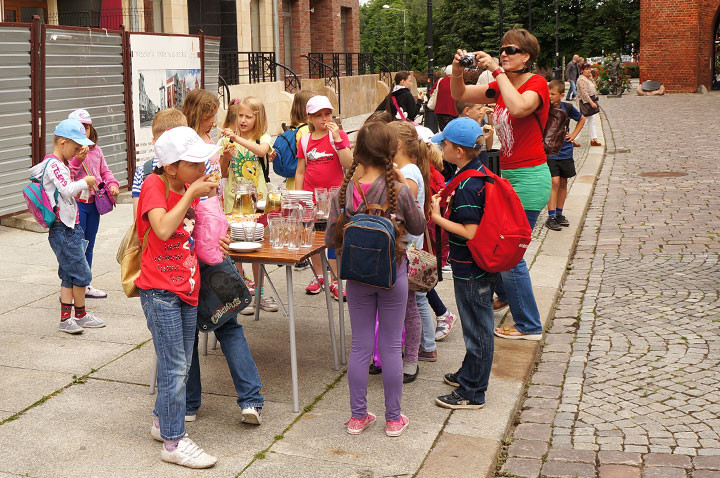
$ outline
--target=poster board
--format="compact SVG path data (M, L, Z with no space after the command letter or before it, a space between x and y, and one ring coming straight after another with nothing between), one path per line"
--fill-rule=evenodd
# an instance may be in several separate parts
M200 38L196 36L177 36L130 34L133 123L136 155L136 168L142 169L142 164L154 156L151 125L154 115L160 110L171 107L182 109L182 104L188 93L194 89L202 87L201 73Z

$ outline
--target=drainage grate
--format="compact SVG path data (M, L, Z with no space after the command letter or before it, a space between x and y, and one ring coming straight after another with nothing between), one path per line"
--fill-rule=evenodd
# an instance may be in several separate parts
M687 176L687 172L669 171L653 171L647 172L640 173L640 176L646 177L663 178L669 178Z

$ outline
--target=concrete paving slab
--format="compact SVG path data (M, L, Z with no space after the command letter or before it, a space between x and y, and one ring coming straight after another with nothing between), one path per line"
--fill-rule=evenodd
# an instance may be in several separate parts
M242 478L314 478L319 476L357 478L370 478L375 476L372 468L365 466L355 466L339 462L284 454L271 451L267 455L265 459L256 461L242 474Z
M530 274L532 282L534 288L543 287L557 290L562 283L566 266L567 259L543 254L540 254L536 259Z
M199 476L197 472L161 462L159 458L160 444L148 436L154 397L147 394L142 387L94 380L89 380L86 384L73 386L46 403L29 411L17 420L5 424L0 430L0 447L14 459L2 467L6 472L39 476L108 477L126 476L141 477L180 477ZM218 466L201 474L205 477L224 477L233 476L249 463L255 452L268 446L293 417L271 402L266 403L263 426L257 427L240 424L240 411L231 398L208 395L203 397L205 414L195 422L188 424L188 432L202 447L219 458Z
M33 404L42 397L50 394L73 381L72 374L12 367L1 365L0 370L2 377L2 387L0 387L0 410L9 414L14 414Z
M59 305L56 310L37 307L34 304L13 310L0 315L0 326L6 327L11 330L18 324L22 324L22 334L35 337L46 336L65 336L79 342L91 341L112 342L118 344L125 344L136 345L145 341L151 337L144 316L133 315L129 314L118 317L105 312L105 308L94 306L97 302L88 302L87 308L95 313L106 322L107 326L103 328L86 330L81 334L71 337L58 331L59 315ZM57 296L53 299L57 302Z
M0 335L0 363L13 367L73 374L79 376L89 373L93 368L97 368L107 363L131 349L130 345L79 339L60 332L56 332L64 336L37 336L8 333ZM89 334L95 331L85 331Z
M434 446L416 477L421 478L434 478L438 477L459 478L476 478L482 476L489 476L495 468L495 458L481 451L496 449L499 443L490 439L466 436L443 432Z
M384 435L384 423L381 418L370 428L360 435L353 436L346 433L343 424L348 418L348 412L318 409L306 414L285 434L285 438L273 446L272 450L280 453L327 461L335 461L356 466L371 468L377 476L412 475L418 468L442 427L438 424L430 423L421 418L414 419L401 437L391 438Z
M517 396L522 391L524 384L518 381L491 378L486 396L486 403L484 408L480 410L454 410L444 428L443 433L490 439L498 442L502 441L516 411L516 402L507 398Z
M51 296L57 301L59 294L60 285L58 281L55 285L27 284L10 279L0 281L4 292L2 312L17 309L37 302ZM0 269L5 268L5 263ZM57 308L59 314L59 305Z

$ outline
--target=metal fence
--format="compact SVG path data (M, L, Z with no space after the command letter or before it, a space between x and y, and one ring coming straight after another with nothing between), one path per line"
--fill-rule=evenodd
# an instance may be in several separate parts
M133 126L126 124L125 86L123 71L123 45L122 32L99 32L86 29L81 30L47 26L43 26L45 42L42 49L44 116L44 142L47 151L52 151L53 131L57 124L68 117L69 113L78 108L85 108L91 115L106 162L121 186L128 183L127 140L127 128Z
M312 52L307 55L316 61L330 66L341 76L350 76L386 72L410 70L410 55L405 53L386 53L382 54L350 52ZM308 64L310 78L323 78L327 76L326 72L322 69L318 69L311 60Z
M0 146L2 160L0 164L0 216L26 208L21 193L22 189L27 185L28 171L32 164L33 137L32 132L32 111L34 103L31 86L32 59L31 54L31 26L0 26L0 49L3 53L0 57Z

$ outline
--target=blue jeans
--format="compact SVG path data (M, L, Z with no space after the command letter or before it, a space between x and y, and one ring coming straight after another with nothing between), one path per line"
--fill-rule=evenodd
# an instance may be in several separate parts
M499 300L509 303L510 310L517 330L524 334L538 334L542 333L539 311L535 300L530 277L526 263L523 258L519 264L509 271L501 272L500 277L496 284L495 291ZM531 228L533 228L541 211L524 210Z
M91 271L84 254L82 241L84 233L82 227L76 224L74 228L70 228L59 220L55 220L50 227L48 237L51 248L55 254L58 262L58 275L61 281L61 287L65 288L80 287L85 287L90 284L92 277Z
M258 371L245 337L242 325L238 324L237 319L230 319L214 331L227 362L238 397L237 402L240 408L257 407L263 407L264 397L260 393L261 383ZM202 390L198 351L198 332L196 328L192 359L186 391L186 415L194 415L201 405L201 396Z
M574 80L569 80L570 85L566 96L566 100L568 101L572 99L573 98L577 97L576 81Z
M435 287L426 294L429 304L436 316L440 316L446 313L447 309L443 302L435 289Z
M454 278L454 284L455 296L462 326L463 336L466 349L466 353L461 366L457 373L457 379L459 386L455 391L463 397L479 403L485 403L485 393L488 387L494 352L494 314L492 306L492 287L496 279L497 274L489 274L484 277L465 280Z
M78 202L79 218L79 222L84 232L84 239L88 240L88 245L85 254L90 269L92 266L93 253L94 245L100 222L100 215L94 203L86 203Z
M159 418L161 435L164 440L179 440L185 436L185 416L186 384L191 361L197 318L197 308L182 301L175 293L159 289L139 289L140 300L147 321L147 325L152 335L155 352L158 358L157 395L153 415Z
M436 350L435 333L435 328L428 302L427 293L416 292L416 303L421 319L422 326L421 345L422 350L429 352Z

